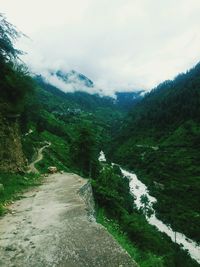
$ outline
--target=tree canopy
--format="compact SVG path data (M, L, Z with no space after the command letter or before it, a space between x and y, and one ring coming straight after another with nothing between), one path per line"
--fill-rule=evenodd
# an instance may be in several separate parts
M16 27L7 21L4 15L0 13L0 66L1 70L0 75L0 80L1 100L0 111L7 113L12 113L13 111L17 113L21 111L23 107L24 102L24 98L27 92L31 91L33 88L33 82L31 77L30 77L26 66L17 60L20 57L18 56L23 54L23 52L15 48L14 42L20 37L24 35L19 31L17 31Z
M8 62L9 61L15 59L21 54L23 53L23 52L15 48L14 44L17 39L22 36L23 36L22 32L17 31L16 27L7 21L4 15L0 13L0 58L1 62L4 61Z

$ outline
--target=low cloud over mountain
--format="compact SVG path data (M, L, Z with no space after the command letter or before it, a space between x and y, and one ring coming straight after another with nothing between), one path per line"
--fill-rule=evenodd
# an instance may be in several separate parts
M50 71L44 72L42 75L45 80L50 84L56 87L66 93L75 92L79 91L80 92L86 92L90 94L98 94L101 96L109 96L115 98L117 93L115 88L109 88L109 89L102 84L102 87L101 87L97 85L90 79L84 75L74 70L72 70L68 72L62 70L54 71ZM130 93L134 91L137 92L139 91L142 92L142 90L139 90L133 89ZM123 87L122 89L118 91L123 91ZM124 91L126 91L125 88Z

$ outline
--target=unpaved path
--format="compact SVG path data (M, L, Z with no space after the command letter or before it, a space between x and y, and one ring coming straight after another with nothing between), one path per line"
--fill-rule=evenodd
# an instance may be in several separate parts
M37 155L37 156L36 160L32 162L29 166L29 170L28 172L38 173L40 172L36 169L35 164L41 160L42 160L43 156L42 151L43 153L43 150L51 145L51 144L49 141L48 143L38 150Z
M10 207L14 214L8 214L0 219L0 266L7 267L53 267L57 266L62 267L130 267L136 266L128 254L124 251L107 231L104 227L94 221L89 220L86 203L78 193L79 189L88 182L74 174L55 174L47 177L42 185L26 193L24 198L16 202Z

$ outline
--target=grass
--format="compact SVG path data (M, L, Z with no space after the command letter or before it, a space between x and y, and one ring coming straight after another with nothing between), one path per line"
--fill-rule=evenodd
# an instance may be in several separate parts
M6 206L12 202L10 201L16 200L20 198L19 194L24 192L27 188L40 185L41 183L41 178L39 175L33 174L32 173L24 175L7 173L0 173L0 182L3 186L3 188L0 192L0 216L6 213Z

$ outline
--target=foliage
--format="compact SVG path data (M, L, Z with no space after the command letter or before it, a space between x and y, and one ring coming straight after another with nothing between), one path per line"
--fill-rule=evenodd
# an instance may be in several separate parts
M149 199L146 194L143 194L140 198L140 203L141 201L142 205L141 209L143 213L146 217L150 217L152 215L153 211L150 205L149 204Z
M95 198L98 204L106 209L108 213L116 218L121 219L121 215L126 212L130 213L133 209L133 201L132 197L129 192L129 187L128 185L129 183L127 178L122 179L121 177L121 173L120 169L116 166L104 166L104 169L102 169L99 175L96 179L92 181L93 191L94 189Z
M43 151L43 160L37 163L36 166L38 170L42 173L47 173L48 171L48 167L51 166L56 166L58 170L63 171L67 171L72 170L69 150L69 146L68 142L64 139L56 135L54 135L48 132L49 131L44 131L40 136L44 143L47 139L51 144L51 145Z
M3 14L0 14L0 62L5 61L3 62L8 61L14 59L16 59L22 52L16 49L13 44L17 39L23 35L22 33L16 30L15 26L8 22Z
M23 33L18 32L14 26L8 22L4 16L0 13L0 70L1 68L0 77L1 98L0 101L0 112L10 115L11 114L17 114L21 112L23 108L25 95L33 89L33 82L31 78L28 74L28 72L26 68L23 64L19 64L16 60L22 52L16 49L13 44Z
M94 134L86 124L83 126L78 127L78 135L77 139L72 142L71 146L72 164L73 165L77 168L85 175L91 177L95 177L97 172L98 172L98 167L99 163L98 162L98 158L97 141Z
M167 81L163 83L146 95L134 108L126 118L119 133L110 146L112 160L121 164L135 171L136 173L149 187L151 194L155 196L158 201L155 206L157 212L157 216L170 225L177 231L182 232L187 236L199 242L200 242L199 228L200 222L200 210L199 206L200 198L199 193L200 187L199 170L200 172L199 164L200 152L199 148L200 124L200 62L195 67L185 74L181 74L172 81Z
M179 266L186 267L199 265L189 257L187 253L181 249L178 245L173 243L170 238L157 230L154 226L150 225L143 214L137 210L133 203L133 198L129 192L129 182L126 177L122 177L119 167L113 167L103 163L103 167L99 175L92 183L95 198L97 205L97 217L99 222L106 226L111 233L113 233L116 238L130 253L142 266L157 266L174 267Z
M107 229L114 237L119 243L139 265L141 267L164 267L162 257L159 257L149 252L144 251L141 249L139 249L135 243L130 241L128 237L124 232L120 230L120 226L119 225L115 220L109 219L106 217L104 209L100 208L99 207L97 214L97 221L107 228Z
M12 200L19 199L20 197L19 193L21 193L26 189L29 187L39 185L41 181L39 176L38 175L30 174L23 175L6 173L0 173L0 184L2 184L4 188L5 189L0 192L0 215L3 215L6 211L6 205Z
M6 63L2 66L0 76L1 97L1 101L8 103L8 106L0 111L6 114L14 114L21 113L23 109L26 94L32 92L34 87L34 86L33 82L31 78L28 74L26 68L22 65L18 65L11 63Z

